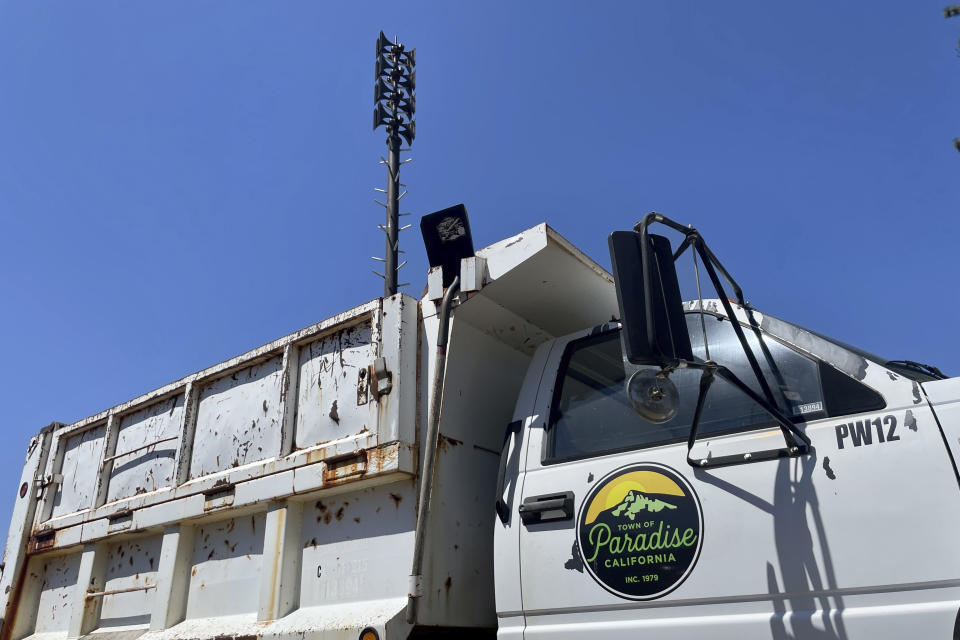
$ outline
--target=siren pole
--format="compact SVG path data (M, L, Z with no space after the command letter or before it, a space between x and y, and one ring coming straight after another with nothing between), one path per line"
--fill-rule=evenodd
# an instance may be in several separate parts
M387 188L375 190L385 194L386 203L374 200L386 209L386 225L377 225L385 234L385 258L372 258L384 264L384 273L373 272L384 279L384 297L395 295L398 287L407 283L398 284L398 272L407 262L398 263L399 254L403 253L399 248L399 233L412 225L399 226L399 217L408 214L399 212L399 201L408 193L399 191L406 186L399 182L400 165L409 162L411 158L400 161L401 151L408 151L415 137L415 49L407 49L396 40L392 44L381 31L377 40L376 61L375 106L373 116L373 130L384 126L387 133L386 143L388 148L387 158L380 157L380 163L387 166ZM401 149L401 138L407 143L408 149Z

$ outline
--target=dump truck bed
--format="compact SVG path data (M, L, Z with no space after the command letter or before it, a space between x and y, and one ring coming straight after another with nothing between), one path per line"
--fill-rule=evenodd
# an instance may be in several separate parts
M121 632L131 637L181 624L175 635L193 637L247 629L252 622L281 618L295 609L354 601L363 588L365 617L373 624L386 622L377 610L377 595L391 594L400 601L406 592L404 570L374 590L357 576L387 553L390 534L413 529L418 333L417 302L405 295L373 301L78 422L51 425L31 441L7 549L3 583L7 596L3 633L11 638L75 637L94 632ZM358 543L379 536L383 551L371 544L348 560L345 555ZM335 580L316 580L326 570ZM349 500L331 500L336 493L350 496ZM380 607L395 612L401 605Z

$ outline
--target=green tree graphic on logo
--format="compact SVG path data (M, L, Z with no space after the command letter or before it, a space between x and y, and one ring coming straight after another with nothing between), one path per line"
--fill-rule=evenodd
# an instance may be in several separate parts
M614 508L613 515L619 517L625 514L632 522L638 513L645 511L656 513L666 509L676 510L676 506L659 499L649 498L639 491L631 490L617 507Z

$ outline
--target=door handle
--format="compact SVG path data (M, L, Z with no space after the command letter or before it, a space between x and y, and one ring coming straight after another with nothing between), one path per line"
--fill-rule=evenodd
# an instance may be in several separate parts
M509 423L505 432L501 453L497 478L496 492L497 498L495 507L499 518L502 523L506 524L509 520L510 508L509 504L503 499L504 486L509 452L509 445L512 440L514 435L518 433L523 425L522 421L519 420Z
M561 493L527 497L519 507L519 513L524 524L529 525L548 522L569 520L573 518L574 504L574 492L569 491Z

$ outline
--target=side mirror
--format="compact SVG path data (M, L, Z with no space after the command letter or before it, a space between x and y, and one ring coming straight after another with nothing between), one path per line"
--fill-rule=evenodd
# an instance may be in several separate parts
M622 327L622 341L627 361L637 365L654 365L662 368L676 366L680 360L693 361L692 349L684 315L678 281L670 242L666 237L629 231L615 231L608 238Z

